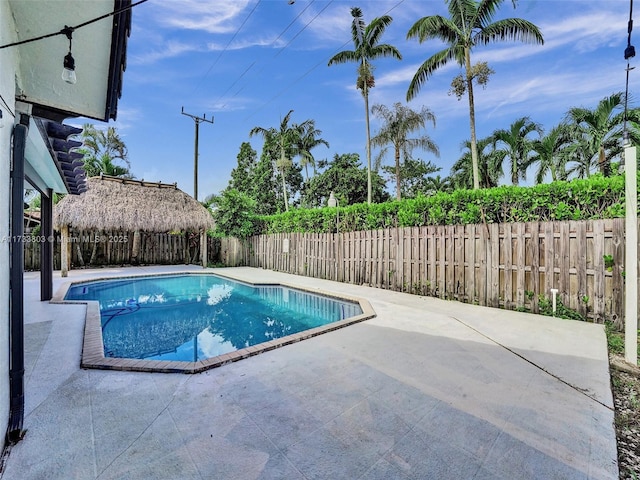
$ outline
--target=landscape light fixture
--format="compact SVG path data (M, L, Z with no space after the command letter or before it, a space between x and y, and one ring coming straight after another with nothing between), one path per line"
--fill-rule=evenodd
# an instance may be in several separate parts
M64 58L62 75L62 79L66 82L70 84L76 84L77 79L75 71L75 61L73 57L71 52L72 48L72 38L73 28L65 25L64 29L62 31L63 34L65 34L69 41L69 52Z
M333 191L331 191L329 197L327 201L327 206L330 207L334 208L339 206L339 204L338 200L335 196ZM339 210L336 210L336 233L339 233Z

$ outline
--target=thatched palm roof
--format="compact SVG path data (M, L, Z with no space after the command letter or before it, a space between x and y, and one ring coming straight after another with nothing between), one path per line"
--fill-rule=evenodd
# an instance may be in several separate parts
M196 200L176 187L176 184L164 184L125 179L103 175L99 177L92 177L87 180L88 190L80 195L68 195L54 207L53 223L56 230L65 225L81 229L87 229L162 232L177 230L196 230L212 228L214 223L210 212Z

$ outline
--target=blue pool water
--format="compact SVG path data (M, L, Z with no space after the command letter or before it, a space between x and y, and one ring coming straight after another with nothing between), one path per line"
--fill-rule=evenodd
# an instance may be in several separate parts
M281 286L253 286L210 275L174 275L100 281L72 285L65 296L65 300L94 300L99 302L105 355L111 357L162 360L195 361L202 360L361 314L360 304L313 294Z

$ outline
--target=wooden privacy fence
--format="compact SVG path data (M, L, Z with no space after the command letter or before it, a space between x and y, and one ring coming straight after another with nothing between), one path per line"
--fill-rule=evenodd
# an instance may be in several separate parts
M228 266L246 265L290 273L418 294L507 309L526 309L537 313L539 296L551 298L551 289L557 289L559 298L564 305L598 322L606 319L621 321L624 312L624 218L607 220L413 227L331 234L296 233L255 236L244 242L231 238L221 239L220 260Z
M132 252L134 232L116 231L78 231L72 230L70 234L71 250L71 263L74 268L85 266L120 265L130 264L132 260ZM187 233L158 233L140 232L140 247L137 264L179 264L200 263L200 235ZM40 237L34 236L31 242L24 242L24 270L38 270L40 266L40 256L41 244L37 241ZM61 238L59 233L55 231L54 258L54 269L61 269ZM217 239L208 238L208 260L213 263L217 261L219 251Z

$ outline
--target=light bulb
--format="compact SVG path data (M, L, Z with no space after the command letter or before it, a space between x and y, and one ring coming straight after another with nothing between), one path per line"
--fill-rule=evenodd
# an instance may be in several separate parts
M66 82L70 84L75 84L77 80L75 70L75 61L70 51L65 57L63 63L64 67L62 73L62 79Z

